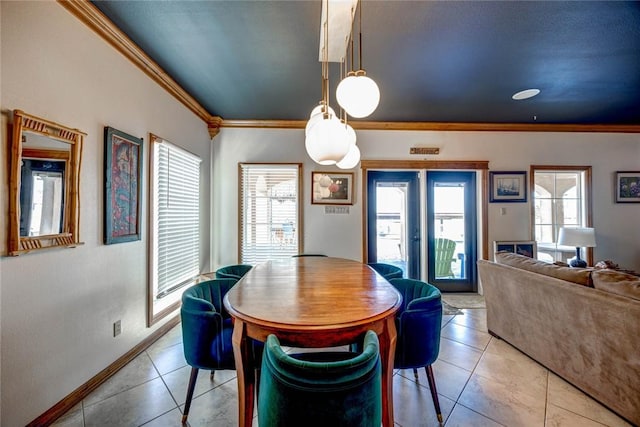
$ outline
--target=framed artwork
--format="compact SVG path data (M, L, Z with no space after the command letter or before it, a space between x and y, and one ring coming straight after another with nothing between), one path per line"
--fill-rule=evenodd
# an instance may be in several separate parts
M330 172L324 172L314 171L312 174L312 204L337 205L353 205L354 173Z
M526 256L532 258L537 258L537 241L494 241L494 253L496 252L505 251L515 253Z
M104 244L110 244L140 240L142 156L142 138L137 138L110 127L105 127L104 132L105 141L104 168L105 189L104 196Z
M515 172L490 172L490 202L508 203L509 202L527 202L527 194L526 171L517 171Z
M616 185L616 203L640 203L640 172L634 171L618 171L616 174L615 187Z

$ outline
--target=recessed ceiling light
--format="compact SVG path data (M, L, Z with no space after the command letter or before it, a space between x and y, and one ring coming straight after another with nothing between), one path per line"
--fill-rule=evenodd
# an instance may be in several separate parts
M512 97L513 100L522 100L530 98L535 96L539 94L541 90L537 89L528 89L515 93Z

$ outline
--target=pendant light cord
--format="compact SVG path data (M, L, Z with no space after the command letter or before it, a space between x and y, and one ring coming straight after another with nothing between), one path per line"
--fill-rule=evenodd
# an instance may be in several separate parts
M360 0L359 3L359 69L362 70L362 18L362 14L363 0Z

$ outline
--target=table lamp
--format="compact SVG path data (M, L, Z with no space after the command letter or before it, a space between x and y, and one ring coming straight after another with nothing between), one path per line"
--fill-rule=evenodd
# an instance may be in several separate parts
M576 256L569 261L569 266L574 267L585 268L587 265L586 261L582 260L580 256L582 246L583 247L596 247L594 228L588 227L561 227L559 231L558 240L558 245L571 246L576 247Z

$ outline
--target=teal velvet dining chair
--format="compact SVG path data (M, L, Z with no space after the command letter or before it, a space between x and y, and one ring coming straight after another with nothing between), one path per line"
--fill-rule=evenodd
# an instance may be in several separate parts
M189 412L199 370L204 369L211 371L210 378L213 382L215 370L235 370L235 364L232 343L232 335L233 329L232 318L223 305L223 299L226 294L236 283L237 279L228 278L204 281L185 290L182 296L181 321L184 355L187 362L192 368L188 385L185 404L183 412L182 423L186 423ZM263 344L253 341L252 346L253 357L260 361Z
M427 377L431 394L438 420L443 422L432 366L438 357L442 322L442 310L441 293L435 286L418 280L408 279L392 279L388 282L400 292L403 298L402 305L396 314L397 338L394 365L394 369L412 369L417 382L418 380L418 368L424 367Z
M215 273L217 278L228 278L235 279L236 281L241 279L244 275L250 271L253 266L246 264L237 264L235 265L230 265L219 268Z
M269 335L265 344L262 362L261 377L258 398L258 424L262 427L314 426L349 427L363 427L380 426L382 418L381 369L378 338L374 331L368 331L364 337L363 351L359 353L344 351L322 351L288 355L282 348L276 335Z
M368 265L381 275L388 280L396 278L403 278L403 270L399 267L391 264L383 263L368 263Z

